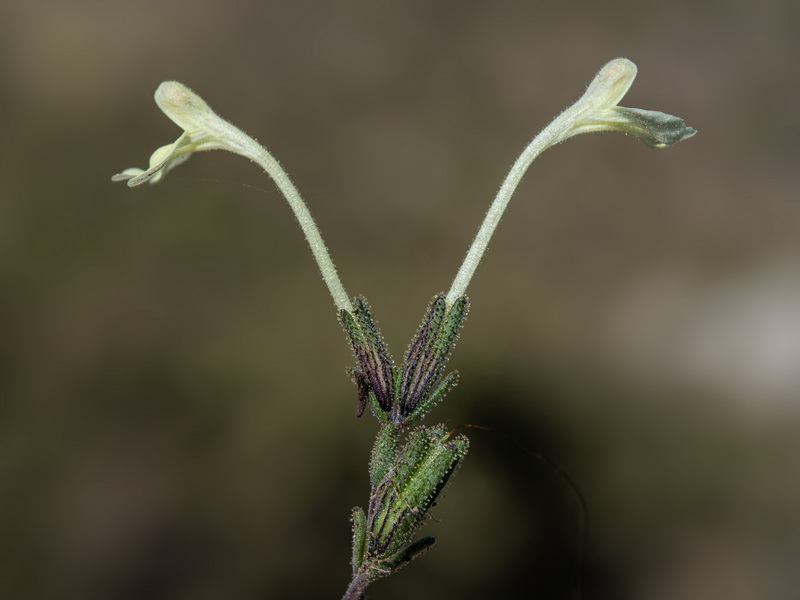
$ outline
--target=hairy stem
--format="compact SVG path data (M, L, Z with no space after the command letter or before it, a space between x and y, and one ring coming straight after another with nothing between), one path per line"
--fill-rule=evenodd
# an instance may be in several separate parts
M268 173L287 200L305 236L314 257L319 267L323 279L329 290L337 309L353 311L349 297L342 284L330 255L317 226L305 203L287 174L273 156L264 148L259 145L252 158L258 164Z
M560 116L534 138L518 158L508 173L491 205L457 274L446 297L447 305L451 306L459 297L465 294L468 285L488 246L490 240L505 211L512 196L527 170L536 157L562 137L565 127L564 116Z

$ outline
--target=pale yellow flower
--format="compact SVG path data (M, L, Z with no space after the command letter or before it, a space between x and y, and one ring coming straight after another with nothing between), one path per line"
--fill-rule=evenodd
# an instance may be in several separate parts
M532 140L513 165L491 205L457 274L446 297L448 304L452 304L458 298L463 295L515 190L533 160L545 150L577 135L584 133L606 131L618 131L635 136L652 148L664 148L696 134L696 130L686 124L683 119L658 111L622 107L618 105L631 86L637 74L637 66L626 58L616 58L603 66L578 100L560 114Z
M597 74L582 97L555 119L552 125L554 136L549 140L551 145L583 133L606 131L619 131L637 137L650 147L657 148L664 148L696 134L696 130L686 124L683 119L658 111L622 107L618 105L631 86L637 74L637 66L631 61L624 58L617 58L606 64Z
M160 147L151 155L148 169L129 168L111 177L113 181L126 181L131 188L147 182L154 183L160 181L166 173L189 158L195 152L218 149L226 150L250 159L262 167L283 194L295 215L308 243L337 308L341 310L352 310L351 301L341 282L319 231L307 207L286 173L269 151L245 133L217 115L205 101L183 84L171 80L160 84L154 95L157 105L170 119L183 129L183 133L171 144Z
M111 181L127 181L129 186L134 187L146 182L155 183L161 180L166 173L189 158L192 153L207 150L220 149L227 150L252 158L250 145L242 142L241 132L214 113L205 101L181 83L168 81L160 84L154 95L155 100L160 109L174 122L184 130L175 142L160 147L150 156L148 169L128 168L113 176Z

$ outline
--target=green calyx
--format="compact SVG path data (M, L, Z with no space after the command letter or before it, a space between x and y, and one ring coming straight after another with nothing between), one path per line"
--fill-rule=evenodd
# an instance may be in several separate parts
M371 467L372 490L367 513L358 507L353 511L353 570L374 578L393 572L432 546L436 539L429 536L414 540L416 531L424 522L431 508L468 451L469 442L465 435L454 435L442 425L418 428L411 432L402 448L398 447L397 425L387 424L379 432L373 451Z

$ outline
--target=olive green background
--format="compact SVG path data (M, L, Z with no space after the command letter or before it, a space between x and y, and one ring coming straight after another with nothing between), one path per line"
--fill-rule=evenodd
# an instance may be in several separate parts
M310 205L350 294L367 296L396 358L400 359L430 297L447 287L505 171L534 133L577 97L602 63L621 55L636 61L640 75L623 104L675 113L700 130L696 138L657 152L621 135L582 136L544 154L524 179L469 290L473 307L452 360L462 382L428 419L491 426L502 435L472 430L472 451L431 517L438 546L403 572L372 587L370 598L566 598L577 582L578 501L544 463L518 450L503 434L552 459L578 483L590 505L584 599L794 599L800 586L800 269L798 3L791 0L713 2L353 1L9 1L0 9L0 597L49 600L338 598L349 580L349 509L367 502L366 461L377 425L369 415L355 421L356 393L345 369L353 364L332 304L288 207L265 175L241 158L218 152L197 155L157 185L134 189L109 181L122 168L146 165L150 152L179 134L152 102L152 91L164 79L178 79L202 95L217 112L266 144L286 168Z

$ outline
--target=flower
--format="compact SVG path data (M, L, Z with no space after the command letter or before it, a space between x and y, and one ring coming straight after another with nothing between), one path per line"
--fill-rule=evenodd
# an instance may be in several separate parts
M686 124L683 119L658 111L622 107L618 105L632 84L637 74L637 66L631 61L624 58L617 58L606 64L597 74L582 97L555 120L567 125L555 141L556 143L578 134L602 131L620 131L637 137L650 147L657 148L664 148L696 134L696 130Z
M192 153L207 150L222 149L253 158L254 141L214 113L205 101L183 84L173 81L167 81L160 84L154 95L155 100L160 109L174 122L184 130L175 142L160 147L150 156L148 169L128 168L113 176L111 181L127 181L131 188L147 182L155 183L161 180L166 173L189 158Z
M616 58L603 66L578 100L560 114L531 141L510 169L486 215L446 296L447 303L451 304L465 294L468 285L513 194L533 160L547 149L581 133L605 131L617 131L636 136L651 148L664 148L698 133L682 119L662 112L618 106L632 84L637 74L637 66L626 58Z
M147 169L129 168L113 176L111 181L126 181L131 188L148 182L154 183L161 180L166 173L189 158L192 153L206 150L223 149L248 158L261 166L274 182L284 196L298 221L338 310L353 311L352 303L340 280L321 235L304 201L286 173L269 151L245 133L217 115L205 101L183 84L173 81L160 83L154 95L157 106L175 123L184 130L175 142L158 148L151 156Z

